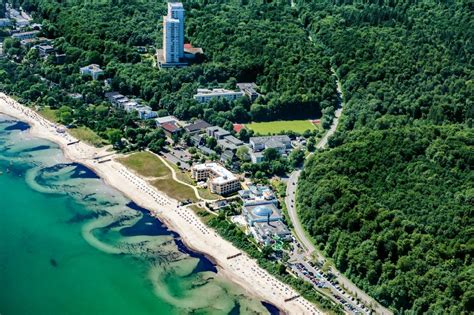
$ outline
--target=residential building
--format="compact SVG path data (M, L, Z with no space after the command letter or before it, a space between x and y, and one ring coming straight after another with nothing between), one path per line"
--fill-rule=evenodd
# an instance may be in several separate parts
M264 161L264 157L263 152L257 152L252 151L249 155L250 155L251 162L255 164L258 163L260 163Z
M220 161L223 163L230 162L232 162L234 160L235 154L233 151L229 150L225 150L221 155Z
M166 135L170 137L176 134L180 131L180 128L175 124L171 122L166 122L160 125L160 126L164 131Z
M196 94L193 97L195 100L201 103L205 103L210 101L212 99L226 99L230 101L233 101L243 96L245 94L242 92L235 91L224 89L198 89Z
M12 23L10 19L8 18L0 18L0 27L7 27L12 25Z
M124 97L116 99L114 104L116 108L124 110L126 110L126 106L127 104L129 105L130 100L129 98L124 96Z
M35 38L41 32L37 31L31 31L27 32L22 32L13 34L11 37L14 39L20 40L31 39Z
M220 127L216 126L212 126L207 128L206 127L206 132L209 137L212 137L216 139L217 140L222 139L225 137L230 135L230 132Z
M157 113L151 109L151 107L140 104L141 100L137 99L132 100L118 92L106 92L105 96L113 106L119 109L124 110L127 112L136 111L140 119L151 119L157 117Z
M252 101L254 101L261 95L255 90L258 88L256 84L254 83L237 83L237 86L240 90L242 92Z
M211 125L205 121L199 119L184 127L184 130L191 135L199 133L206 130L206 128L211 127Z
M157 117L157 113L154 111L152 111L151 107L142 105L138 105L137 107L129 109L137 111L139 118L143 120L152 119L156 117Z
M184 45L184 55L186 59L197 59L195 58L199 55L203 55L204 53L202 48L194 47L189 43L185 44Z
M200 134L195 134L190 137L190 139L191 143L195 146L197 147L204 144L204 136Z
M163 49L157 51L158 66L162 67L167 67L184 66L188 64L184 60L184 38L185 10L181 2L170 2L168 5L168 10L167 15L163 17Z
M68 96L73 99L77 100L81 100L83 99L83 95L79 93L68 93Z
M262 151L269 148L273 148L277 149L280 153L284 153L287 150L291 149L291 139L286 135L279 135L277 136L251 137L249 141L251 147L254 152Z
M80 71L81 75L86 76L91 76L93 80L97 80L99 77L100 76L104 74L104 71L96 64L91 64L91 65L80 68Z
M126 98L125 96L119 93L120 92L112 91L114 92L109 92L105 93L105 96L112 105L117 106L117 102L119 99L123 99Z
M211 192L222 195L226 195L234 192L240 190L240 183L237 177L231 172L224 167L219 164L215 163L207 163L205 164L199 164L192 167L192 176L197 182L204 181L208 181L208 186Z
M40 57L46 57L51 54L55 52L55 50L53 46L51 45L39 45L35 47L38 51Z
M165 116L156 118L155 119L157 126L159 126L165 123L172 123L176 125L180 124L179 123L179 120L174 116L170 115L169 116Z
M217 145L221 147L224 150L228 150L234 152L241 146L243 145L243 142L235 137L231 135L226 135L228 136L225 136L221 139L217 140Z
M55 63L58 64L64 64L64 63L66 60L66 54L56 53L55 54Z
M197 147L201 152L202 153L207 156L210 156L215 154L217 153L213 150L203 145L201 145Z

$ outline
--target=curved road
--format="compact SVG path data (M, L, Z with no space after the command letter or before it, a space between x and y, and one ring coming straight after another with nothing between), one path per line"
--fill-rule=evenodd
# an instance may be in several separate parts
M314 253L317 255L318 260L327 260L316 249L311 240L307 236L303 227L300 222L297 214L295 201L296 196L297 183L302 170L296 170L291 174L287 183L287 187L285 201L288 210L289 216L294 228L294 232L301 243L306 250L308 256ZM359 288L337 270L333 267L331 267L331 271L336 277L339 283L350 293L358 298L373 309L377 314L388 315L394 314L391 311L381 305L371 297ZM328 140L336 131L343 109L343 95L341 85L333 69L332 70L336 77L337 89L338 94L341 101L341 105L335 112L335 117L330 128L320 141L317 143L316 148L320 149L326 147Z

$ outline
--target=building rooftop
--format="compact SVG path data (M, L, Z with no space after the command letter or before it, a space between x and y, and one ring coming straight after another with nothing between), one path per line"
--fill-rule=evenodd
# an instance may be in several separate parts
M194 47L191 44L187 43L185 44L184 45L184 52L195 55L193 54L202 54L204 53L202 48Z
M270 141L287 142L291 142L291 139L286 135L278 135L274 136L270 136L252 137L251 136L250 141L256 144L264 144Z
M207 155L211 155L216 153L215 151L205 146L198 146L198 148L203 154Z
M265 143L266 147L269 148L278 148L284 146L285 146L282 142L272 139L271 139L266 142Z
M238 83L236 84L240 91L244 93L248 96L253 100L257 98L257 97L261 95L256 91L257 87L258 86L254 83Z
M38 45L38 48L46 51L49 50L54 50L54 47L50 45Z
M29 35L33 36L38 34L40 32L36 30L34 31L22 32L13 34L12 36L13 38L25 36L31 36Z
M290 234L290 232L286 225L283 222L279 221L275 221L270 223L264 222L256 222L254 225L255 230L259 235L263 237L284 236Z
M205 121L200 119L198 120L197 120L193 123L188 125L185 127L184 128L186 131L191 133L194 132L206 129L206 128L211 127L211 125Z
M172 122L178 122L178 120L175 116L169 115L170 116L166 116L155 118L155 120L157 123L158 124L162 124Z
M236 180L237 178L234 174L221 165L216 163L206 163L204 164L199 164L192 167L196 169L197 170L208 170L212 171L215 175L215 177L210 181L220 184L222 184L226 182Z
M179 130L180 128L174 124L170 122L166 122L166 123L161 124L161 128L171 133L173 133Z
M83 67L81 67L81 70L87 70L95 72L97 72L104 71L98 66L100 65L94 64L90 64L90 65Z
M184 9L183 4L180 2L169 2L168 5L168 9L172 8L173 9Z
M281 220L282 216L281 212L275 204L274 202L263 200L249 204L244 204L243 209L244 209L243 213L247 216L247 220L254 222L274 221Z
M198 89L197 90L197 96L202 95L215 95L233 93L242 93L236 91L219 88L215 89L206 89L200 88Z
M221 157L221 161L225 162L228 161L232 161L235 155L232 150L226 150L222 153Z
M245 126L244 124L233 124L233 130L237 133L239 133L243 128L244 130Z
M273 192L268 186L264 185L249 185L248 189L239 191L239 195L244 199L244 202L249 203L257 201L270 200L276 200L275 196Z
M244 143L241 140L231 135L227 135L229 136L225 136L224 139L229 142L233 144L239 146L237 145L241 145Z

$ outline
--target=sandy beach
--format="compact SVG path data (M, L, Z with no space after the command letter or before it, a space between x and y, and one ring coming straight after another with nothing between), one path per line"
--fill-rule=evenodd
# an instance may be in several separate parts
M44 118L32 110L20 104L5 94L0 93L0 112L30 124L30 131L32 135L52 141L60 145L66 157L75 162L83 164L94 171L108 184L117 189L139 205L147 209L155 216L161 220L171 229L180 234L186 245L195 250L210 256L217 263L220 274L243 287L250 294L264 301L270 302L289 314L322 314L322 312L309 302L301 297L285 302L285 300L298 295L292 288L276 279L263 269L253 260L244 254L232 259L226 258L241 252L237 248L202 223L191 209L179 206L177 201L162 193L124 166L113 159L117 156L105 148L95 148L76 139L63 130L58 131L58 126Z

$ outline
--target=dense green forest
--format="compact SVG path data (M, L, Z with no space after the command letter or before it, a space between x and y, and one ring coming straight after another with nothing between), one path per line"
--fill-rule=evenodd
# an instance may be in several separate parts
M149 103L153 109L172 114L184 119L199 117L230 128L230 122L260 121L285 118L320 117L323 109L330 115L337 103L334 80L330 68L330 57L324 54L324 49L310 43L296 15L284 2L269 3L252 1L242 6L240 1L184 1L186 10L186 41L203 48L205 56L187 68L160 70L153 66L154 46L161 48L161 16L165 14L167 4L150 0L134 1L67 1L23 0L22 5L44 23L43 33L47 37L55 39L55 46L67 54L67 64L63 66L43 65L45 77L65 88L74 86L75 92L81 92L81 78L77 73L79 67L92 63L97 63L105 68L114 88L127 95L137 95ZM235 82L257 82L263 95L253 105L243 99L232 105L223 100L200 105L192 97L198 87L215 87L220 86L235 89ZM149 54L141 55L136 51L137 46L148 46Z
M301 178L297 197L301 219L321 249L334 260L336 266L381 303L401 313L436 313L465 314L474 312L473 236L474 182L474 123L473 42L473 3L468 1L296 1L300 18L315 42L325 47L343 85L345 108L339 131L330 142L331 149L317 153L307 164Z

